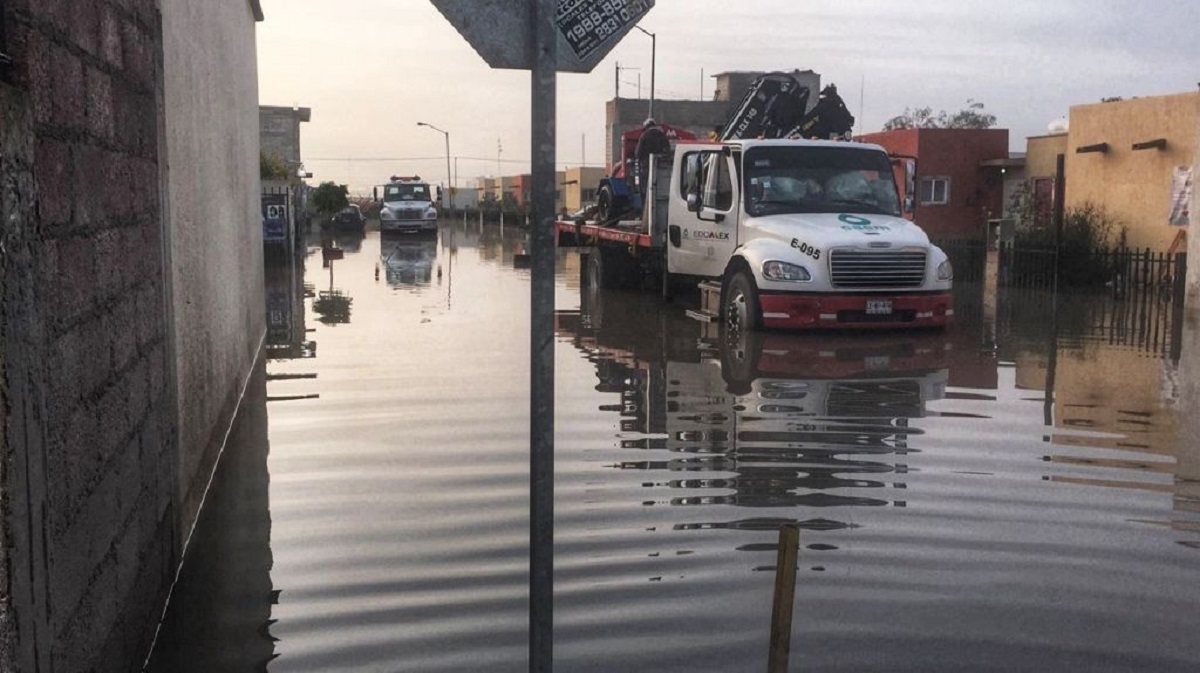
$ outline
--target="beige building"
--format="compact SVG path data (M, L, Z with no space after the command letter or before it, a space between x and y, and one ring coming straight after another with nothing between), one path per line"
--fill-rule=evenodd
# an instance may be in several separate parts
M586 205L595 204L597 188L601 179L607 175L604 169L599 167L578 167L565 170L564 178L561 182L563 191L562 207L569 213L573 213L581 209Z
M1053 182L1057 154L1066 156L1066 205L1068 209L1093 204L1103 209L1124 229L1128 247L1167 251L1184 228L1169 224L1174 184L1178 170L1191 167L1196 163L1200 120L1200 93L1186 93L1076 106L1071 108L1069 130L1066 134L1029 138L1027 166L1036 219L1053 201Z

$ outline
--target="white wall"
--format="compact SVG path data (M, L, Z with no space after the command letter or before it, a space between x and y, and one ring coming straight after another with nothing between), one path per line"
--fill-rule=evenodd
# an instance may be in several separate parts
M265 334L259 167L259 122L255 17L249 0L162 0L166 134L168 238L174 343L179 420L181 522L184 534L189 529L219 446Z

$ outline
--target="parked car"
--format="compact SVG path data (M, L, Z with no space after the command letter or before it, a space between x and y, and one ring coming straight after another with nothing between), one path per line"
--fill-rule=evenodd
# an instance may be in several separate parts
M339 227L363 229L365 226L365 218L357 204L350 204L339 213L333 217L333 224Z

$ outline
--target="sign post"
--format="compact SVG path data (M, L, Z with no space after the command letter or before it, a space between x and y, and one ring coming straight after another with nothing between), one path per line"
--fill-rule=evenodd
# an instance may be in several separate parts
M555 259L556 251L554 228L556 196L556 101L558 72L590 72L654 5L656 0L430 0L492 68L530 70L531 76L531 170L533 181L533 229L530 233L531 272L530 376L530 558L529 671L539 673L551 673L553 666L554 420L555 363L554 356Z
M532 264L531 318L531 463L529 667L530 672L549 673L553 667L554 419L555 363L554 357L555 257L556 250L554 230L555 206L557 56L558 48L555 20L556 0L533 0L532 17L535 37L531 57L531 106L532 114L531 147L534 211L534 230L530 233Z

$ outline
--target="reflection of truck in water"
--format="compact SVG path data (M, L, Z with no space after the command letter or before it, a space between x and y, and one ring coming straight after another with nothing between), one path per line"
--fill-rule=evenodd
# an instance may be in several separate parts
M380 265L384 272L387 284L393 286L418 286L429 285L432 279L433 269L437 259L437 239L414 239L386 236L381 239L381 254Z
M808 510L786 512L786 518L813 530L850 527L827 508L902 506L895 488L903 488L910 439L922 433L909 422L927 416L926 403L945 397L948 338L940 333L861 335L847 339L781 334L732 333L727 329L704 334L702 327L677 313L655 310L655 303L626 293L585 292L582 312L559 314L559 335L570 338L595 364L599 390L619 395L620 403L605 407L621 415L622 446L632 453L614 467L665 473L647 483L666 484L677 493L668 503L678 506L726 505L757 508L819 508L823 514ZM778 526L777 519L744 518L732 522L696 523L692 514L688 526L753 528Z
M795 328L945 326L953 314L951 298L952 269L945 253L931 243L925 232L903 217L912 210L897 187L893 171L903 169L906 195L910 195L915 163L888 155L880 146L792 137L746 139L727 132L720 142L678 142L671 154L657 157L646 192L648 206L624 219L557 222L559 245L587 248L585 282L604 288L640 288L647 280L662 288L664 295L687 281L700 289L701 307L696 316L706 320L723 320L740 328ZM813 121L781 104L795 95L777 92L764 103L752 97L738 115L769 114L788 120L761 127L764 134L783 133L785 128L804 128ZM830 111L817 126L841 137L850 127ZM813 110L841 110L837 102L824 102Z

